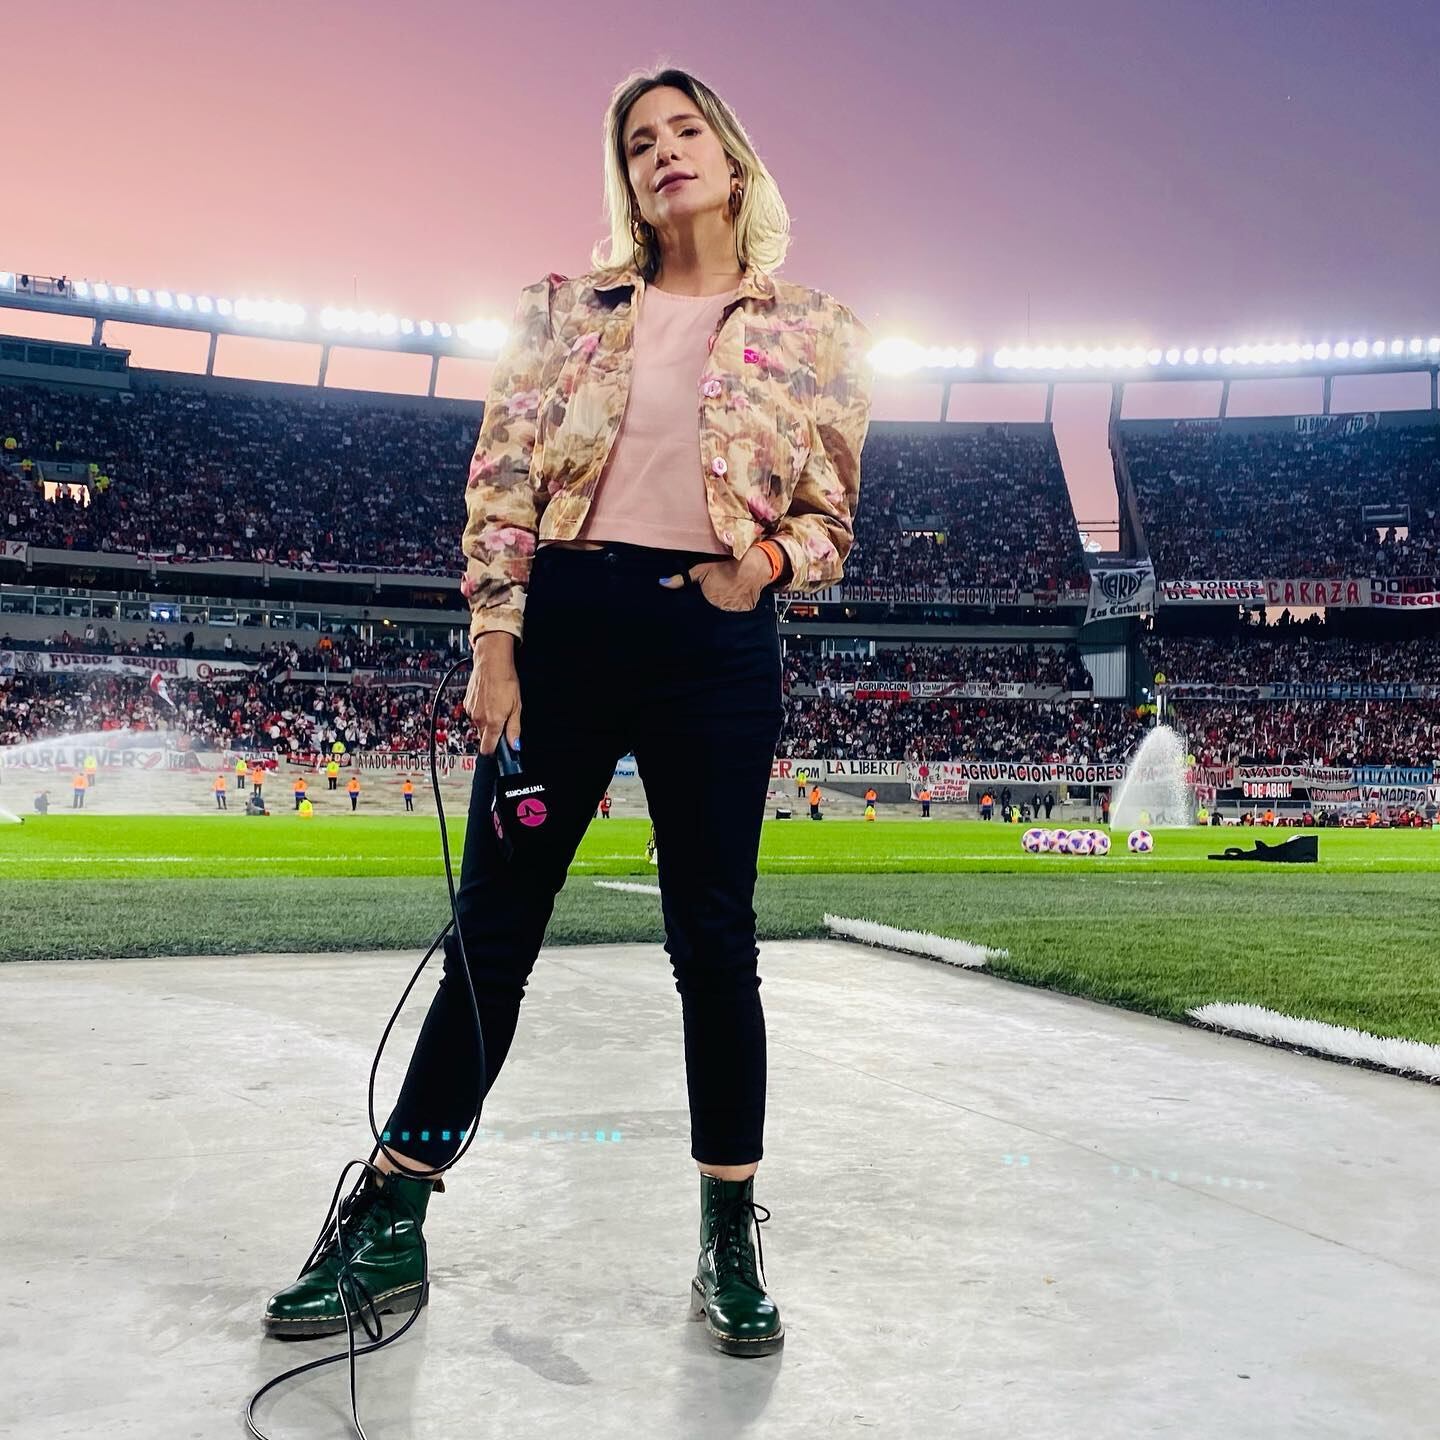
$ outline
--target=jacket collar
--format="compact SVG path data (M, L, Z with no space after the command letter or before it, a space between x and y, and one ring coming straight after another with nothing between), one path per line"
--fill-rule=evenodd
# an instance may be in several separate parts
M774 279L768 272L754 265L747 265L743 273L735 299L753 298L765 303L770 303L776 299L776 288ZM631 263L604 283L595 285L596 292L603 293L623 288L643 290L645 283L638 267Z

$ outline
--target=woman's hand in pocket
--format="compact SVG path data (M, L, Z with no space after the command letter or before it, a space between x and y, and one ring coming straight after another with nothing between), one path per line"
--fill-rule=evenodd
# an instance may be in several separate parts
M739 561L732 559L698 563L690 568L691 583L699 584L706 601L719 609L733 611L750 611L756 608L761 594L770 581L771 567L765 551L753 546ZM678 588L685 583L684 576L678 574L660 582L668 588Z

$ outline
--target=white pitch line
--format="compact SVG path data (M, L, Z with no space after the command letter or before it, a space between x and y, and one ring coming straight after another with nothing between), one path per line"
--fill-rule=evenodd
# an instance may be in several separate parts
M1440 1046L1406 1039L1377 1036L1369 1032L1288 1015L1252 1004L1216 1002L1189 1009L1186 1014L1203 1024L1255 1038L1293 1044L1328 1055L1365 1062L1392 1071L1440 1080Z
M630 882L604 881L597 880L593 882L597 887L631 893L657 895L662 894L659 886Z
M826 914L823 921L835 933L873 946L924 956L965 968L981 968L994 959L1007 957L1009 952L926 932L906 930L866 920L838 917Z

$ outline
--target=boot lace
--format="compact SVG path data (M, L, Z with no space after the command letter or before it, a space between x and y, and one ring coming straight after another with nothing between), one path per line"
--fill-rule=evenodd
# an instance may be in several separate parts
M302 1275L328 1260L338 1249L337 1286L345 1299L355 1304L362 1326L371 1341L379 1340L383 1332L383 1325L374 1296L354 1268L353 1251L347 1252L344 1242L347 1237L356 1241L372 1232L381 1222L378 1209L382 1196L381 1189L369 1183L368 1176L362 1176L360 1184L350 1195L342 1198L338 1209L340 1240L337 1244L336 1225L329 1219L301 1271Z
M771 1219L771 1211L743 1195L717 1205L714 1247L717 1284L734 1274L755 1288L763 1291L763 1249L760 1226ZM749 1227L752 1216L755 1223L755 1249L749 1243ZM756 1271L756 1249L759 1253L759 1276Z

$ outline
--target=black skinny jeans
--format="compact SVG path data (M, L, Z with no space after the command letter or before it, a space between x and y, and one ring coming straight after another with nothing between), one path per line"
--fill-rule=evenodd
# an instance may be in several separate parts
M633 750L656 832L665 942L681 999L693 1159L712 1165L742 1165L762 1159L766 1082L766 1047L753 902L761 824L783 717L780 646L773 588L766 588L752 612L724 611L708 602L697 583L669 591L658 582L717 556L609 543L596 552L542 546L534 558L527 594L524 641L515 648L522 706L520 758L524 771L544 781L550 814L540 855L529 864L502 860L489 820L495 760L478 756L457 899L482 1027L490 1091L514 1037L523 994L571 861L622 756ZM392 1149L434 1168L453 1158L473 1117L478 1077L473 1017L454 934L444 944L444 971L423 1025L396 1105L382 1131Z

